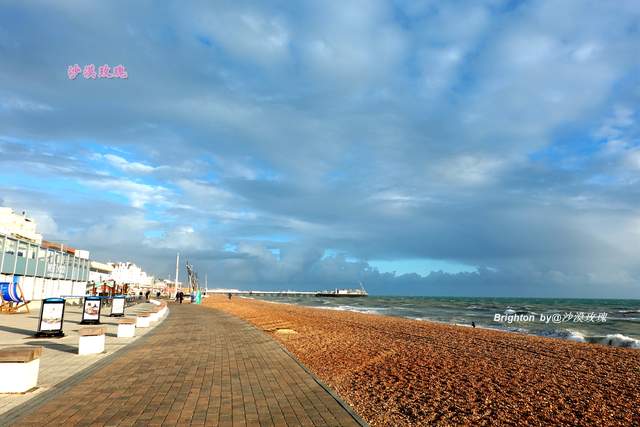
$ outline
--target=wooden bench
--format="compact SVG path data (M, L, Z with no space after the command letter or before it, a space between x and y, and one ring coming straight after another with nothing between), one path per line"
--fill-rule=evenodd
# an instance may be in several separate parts
M162 310L160 306L156 306L156 307L151 308L150 313L151 311L151 315L150 318L152 322L158 321L161 318L162 314Z
M159 311L160 316L164 316L167 312L168 311L167 304L165 301L162 301L159 307L160 307L160 313Z
M42 347L9 347L0 350L0 374L2 378L0 382L0 393L24 393L36 387L42 351Z
M136 327L138 328L142 328L149 327L150 325L150 319L151 313L145 312L141 312L137 314Z
M88 327L79 329L79 339L78 354L81 355L95 354L104 352L106 339L104 327L98 327L90 328Z
M117 338L130 338L135 336L136 319L130 318L123 318L118 320Z

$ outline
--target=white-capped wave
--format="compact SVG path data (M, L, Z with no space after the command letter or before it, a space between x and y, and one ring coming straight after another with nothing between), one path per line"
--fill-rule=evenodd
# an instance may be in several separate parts
M581 332L568 330L568 334L569 333L566 337L566 339L577 342L586 342L586 340L585 336Z
M619 333L615 334L609 334L605 336L591 336L579 331L567 330L560 331L555 331L545 335L569 340L577 342L609 345L617 347L640 349L640 340L630 337L624 335Z
M617 334L609 334L604 337L593 337L587 340L590 342L594 342L607 345L611 345L616 347L620 347L640 349L640 340L629 337L619 333Z
M334 306L330 307L328 306L320 307L316 307L316 308L328 310L344 311L348 311L361 313L368 314L381 314L380 311L388 310L387 308L365 307L361 307L345 305L340 305L338 306Z

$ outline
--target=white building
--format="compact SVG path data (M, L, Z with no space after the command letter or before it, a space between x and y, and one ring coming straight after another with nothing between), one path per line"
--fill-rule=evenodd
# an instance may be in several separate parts
M25 212L18 214L8 207L0 207L0 233L8 236L12 236L29 241L38 245L42 243L43 236L36 232L36 222L31 218L27 217Z
M24 213L18 214L8 207L0 207L0 282L13 282L19 285L27 300L34 301L52 297L84 295L89 274L89 251L78 250L66 244L44 241L42 235L37 232L37 223Z
M96 261L91 261L90 266L89 281L98 284L110 280L114 269L113 269L112 265L98 262Z
M148 275L139 267L135 264L130 262L120 262L116 263L108 263L113 269L109 278L113 280L119 285L127 284L137 288L150 288L153 286L154 280L153 276Z

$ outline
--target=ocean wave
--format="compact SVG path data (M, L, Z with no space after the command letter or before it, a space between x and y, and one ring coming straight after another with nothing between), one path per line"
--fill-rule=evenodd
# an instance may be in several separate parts
M640 349L640 340L629 337L619 333L617 334L609 334L603 337L586 337L586 341L591 343L595 343L609 345L617 347Z
M624 315L625 314L640 314L640 310L619 310L616 312Z
M566 339L577 342L586 342L586 340L585 336L581 332L575 331L569 331L569 335L566 338Z
M557 330L543 333L540 335L551 337L566 339L572 341L584 343L609 345L617 347L640 349L640 340L630 337L624 335L619 333L615 334L609 334L602 336L588 335L580 331L568 330Z
M381 314L380 311L388 310L388 308L370 307L360 307L344 305L336 306L328 307L330 306L319 307L315 307L317 308L327 310L344 311L348 311L367 314Z

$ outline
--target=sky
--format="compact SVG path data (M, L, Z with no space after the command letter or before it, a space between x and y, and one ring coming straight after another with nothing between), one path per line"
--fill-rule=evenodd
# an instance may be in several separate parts
M371 294L412 295L640 298L640 4L636 1L310 1L4 1L0 6L0 204L33 215L46 238L90 250L92 259L106 262L130 260L163 279L174 273L176 252L190 261L209 287L316 290L364 284ZM128 78L68 78L73 65L124 65Z

